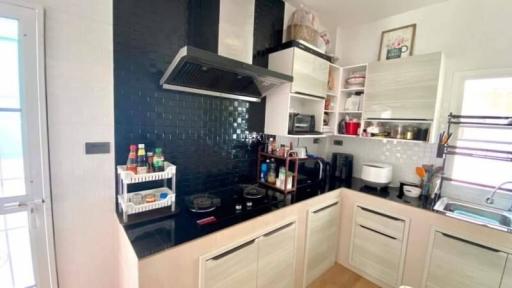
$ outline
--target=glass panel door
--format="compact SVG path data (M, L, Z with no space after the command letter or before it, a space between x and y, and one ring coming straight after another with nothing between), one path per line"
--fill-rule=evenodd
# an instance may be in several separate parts
M42 15L40 9L5 4L0 0L0 288L35 287L56 287L50 205L46 131L46 125L43 69L42 68L42 38L37 38L42 32Z

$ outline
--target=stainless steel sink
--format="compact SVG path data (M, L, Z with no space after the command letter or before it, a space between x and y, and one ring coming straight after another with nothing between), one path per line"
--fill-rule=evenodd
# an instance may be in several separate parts
M497 229L508 232L512 232L512 213L507 211L486 207L471 203L446 198L442 198L435 204L434 210L447 215L448 216Z

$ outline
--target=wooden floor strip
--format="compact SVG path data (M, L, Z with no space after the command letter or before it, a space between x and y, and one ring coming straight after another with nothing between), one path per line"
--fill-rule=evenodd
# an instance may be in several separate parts
M373 288L377 288L379 287L368 280L341 265L337 264L330 269L317 279L312 282L308 287L311 288Z

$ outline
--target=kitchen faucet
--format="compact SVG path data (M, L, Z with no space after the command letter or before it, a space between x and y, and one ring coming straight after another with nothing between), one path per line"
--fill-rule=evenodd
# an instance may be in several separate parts
M486 199L485 202L488 204L494 204L494 197L497 192L501 189L501 187L507 184L512 184L512 181L506 181L502 183L496 186L496 187L492 192ZM506 191L511 194L512 194L512 192L510 192ZM510 209L512 212L512 207Z

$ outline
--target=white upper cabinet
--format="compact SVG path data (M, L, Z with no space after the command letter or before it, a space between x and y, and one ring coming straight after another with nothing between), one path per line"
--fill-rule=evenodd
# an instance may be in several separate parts
M432 120L436 118L440 102L442 74L442 61L443 57L441 52L431 54L421 55L400 59L370 63L368 67L365 98L363 111L365 119L372 118L403 119L417 119Z
M329 64L328 61L308 52L296 47L293 47L270 54L269 59L269 69L275 71L293 76L293 81L290 87L290 92L293 93L306 95L316 97L325 98L327 93L327 88Z

